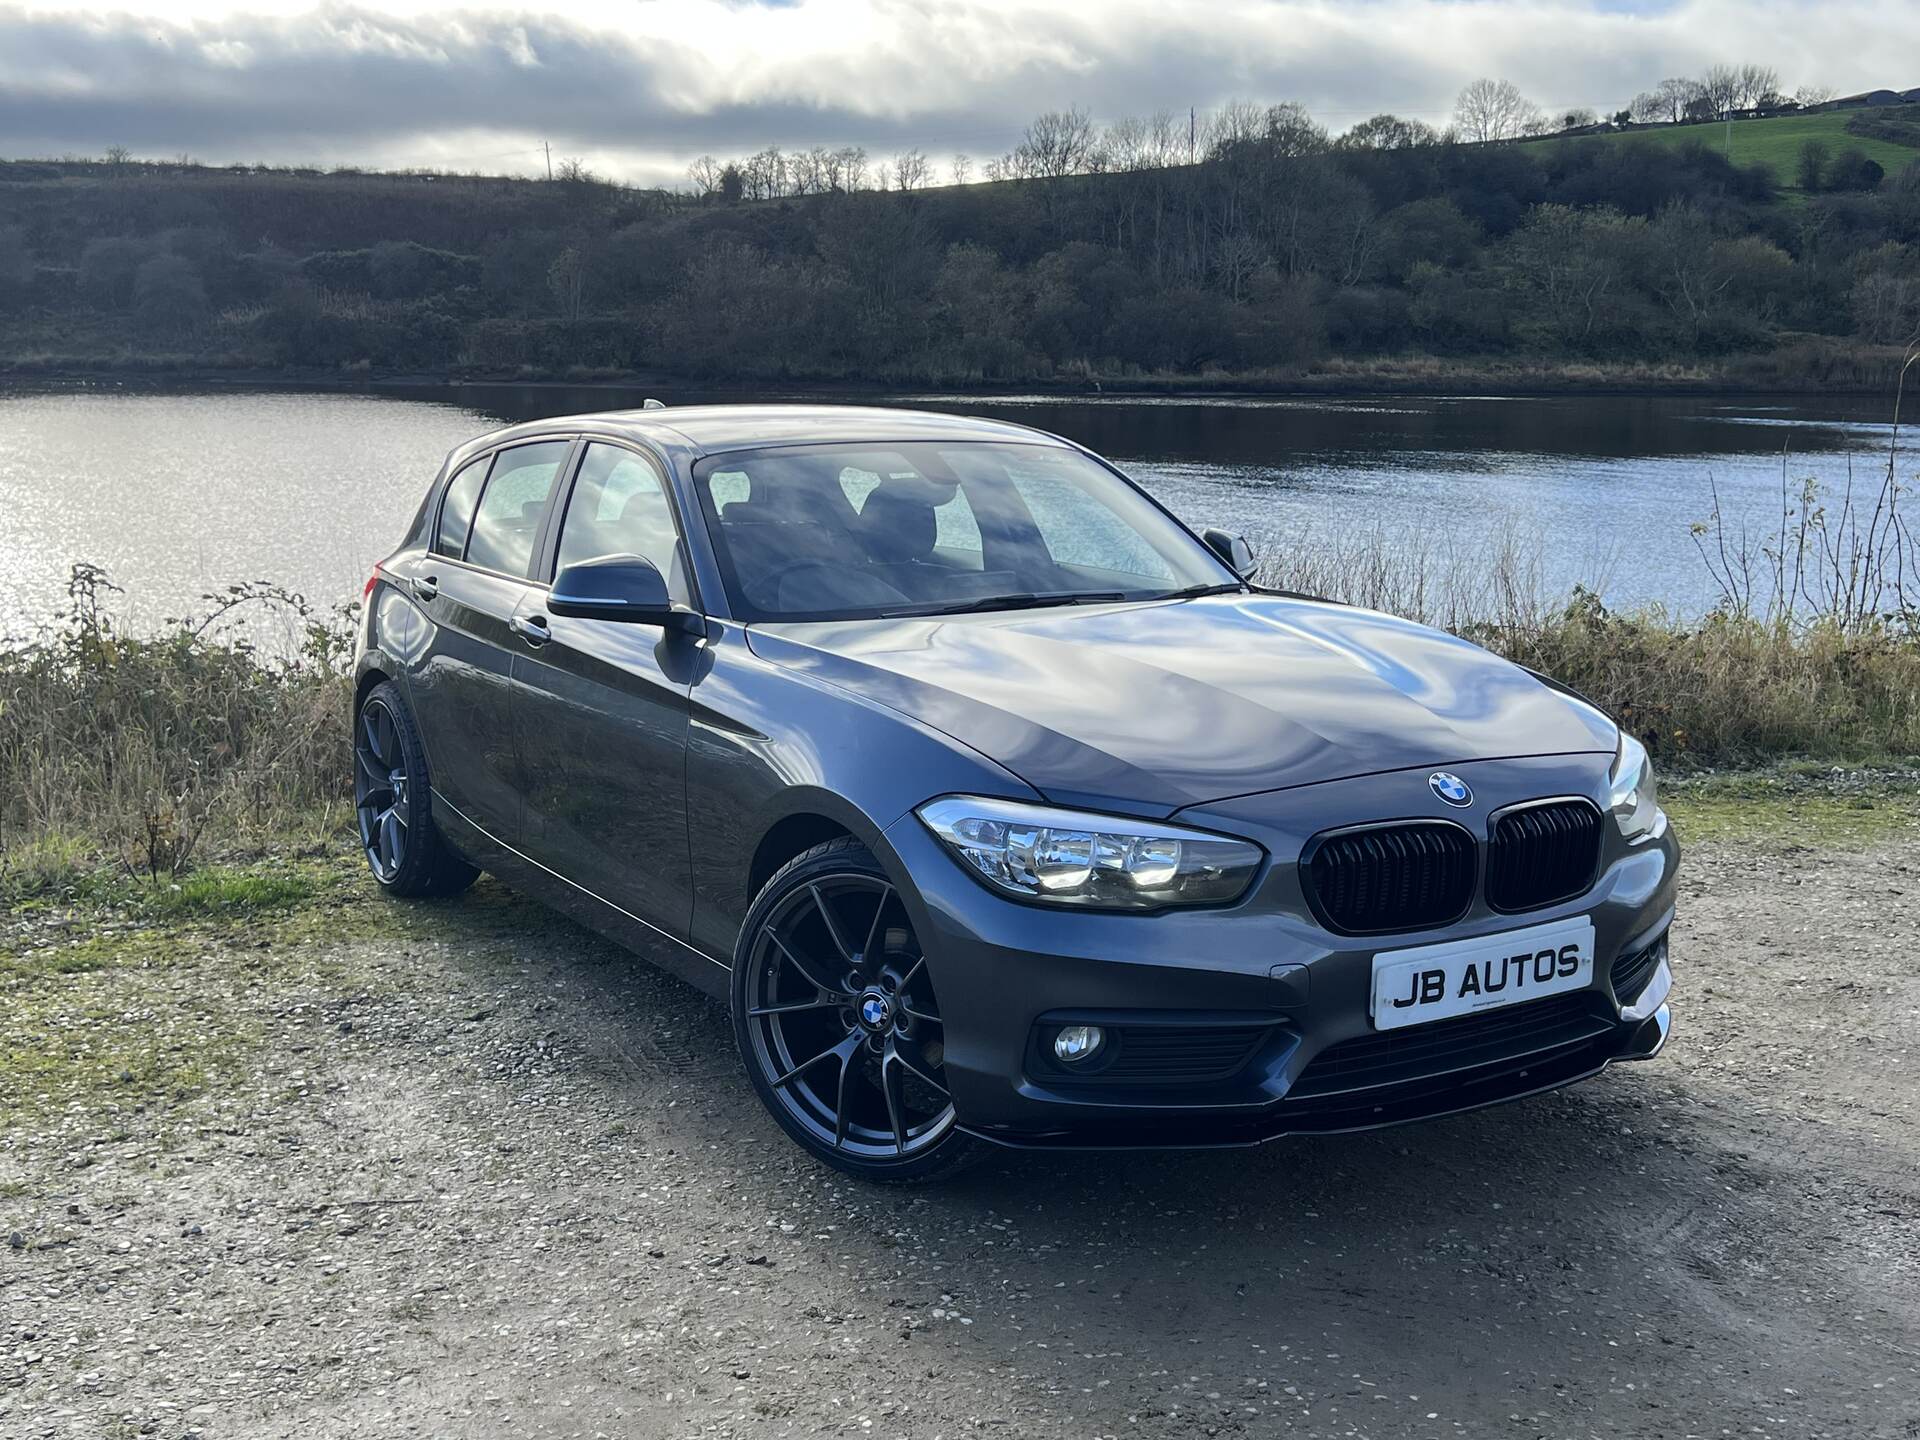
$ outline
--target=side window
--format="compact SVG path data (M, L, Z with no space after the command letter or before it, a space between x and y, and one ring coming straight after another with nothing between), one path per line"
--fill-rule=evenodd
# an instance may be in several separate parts
M1069 472L1037 462L1031 470L1010 464L1006 471L1028 509L1040 537L1055 562L1158 583L1172 583L1176 577L1171 566L1138 531L1104 501L1090 492Z
M881 476L874 472L853 467L845 467L838 476L839 484L851 507L857 513L862 512L868 495L881 484Z
M485 478L491 457L483 457L464 466L448 484L441 509L433 547L436 552L458 559L464 552L482 482Z
M512 575L527 576L534 544L559 466L566 454L569 442L557 441L515 447L498 453L474 519L465 557L470 563Z
M724 512L730 505L748 502L752 489L751 481L744 471L715 471L708 478L707 484L712 497L715 514L724 516Z
M936 549L944 553L943 558L964 568L984 569L983 543L978 521L963 489L956 487L952 498L934 508Z
M595 443L588 446L566 510L560 537L558 568L606 555L629 554L649 559L668 580L670 595L684 603L690 599L671 507L658 471L642 457L617 446Z

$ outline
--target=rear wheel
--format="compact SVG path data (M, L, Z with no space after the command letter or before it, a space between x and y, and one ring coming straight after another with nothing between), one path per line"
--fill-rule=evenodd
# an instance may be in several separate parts
M750 909L735 956L732 1001L736 1038L754 1088L784 1129L807 1150L837 1169L873 1181L921 1181L948 1172L980 1148L958 1130L944 1071L945 1031L921 947L899 893L870 852L849 837L816 846L785 866L765 886Z
M479 871L456 853L434 826L424 747L406 704L391 681L383 681L368 691L354 719L354 785L356 820L363 851L376 881L389 893L404 897L458 894L472 884Z

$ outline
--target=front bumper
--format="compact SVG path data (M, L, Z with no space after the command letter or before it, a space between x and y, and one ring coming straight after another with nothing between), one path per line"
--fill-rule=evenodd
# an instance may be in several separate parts
M1361 818L1407 812L1404 774L1363 778L1183 813L1182 820L1260 840L1274 861L1248 897L1234 907L1146 916L1058 911L1002 899L968 877L911 815L886 834L917 895L917 922L944 1020L944 1067L963 1129L1001 1144L1047 1147L1185 1147L1251 1144L1288 1134L1357 1130L1468 1110L1569 1084L1618 1061L1651 1058L1670 1033L1668 931L1673 914L1677 849L1670 832L1628 848L1610 830L1597 881L1578 899L1518 916L1476 910L1442 931L1368 938L1338 936L1317 925L1301 902L1295 857L1314 832ZM1595 924L1595 976L1590 988L1394 1032L1376 1032L1367 1009L1375 950L1490 934L1582 913ZM1585 756L1485 763L1467 776L1493 807L1532 795L1588 793L1597 780ZM1100 1023L1120 1040L1119 1059L1103 1074L1068 1073L1045 1053L1050 1026Z

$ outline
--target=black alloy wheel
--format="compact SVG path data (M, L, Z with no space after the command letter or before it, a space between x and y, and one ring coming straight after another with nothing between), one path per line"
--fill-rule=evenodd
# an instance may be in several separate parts
M949 1169L976 1143L958 1131L944 1071L945 1032L922 949L897 889L865 848L848 838L817 846L776 873L753 904L736 956L733 1005L737 1039L756 1089L782 1126L813 1153L839 1169L870 1179L918 1180Z
M373 876L387 892L406 897L454 894L468 887L480 872L456 853L434 827L423 745L409 711L392 682L381 682L368 693L354 719L354 788L356 819L361 844Z

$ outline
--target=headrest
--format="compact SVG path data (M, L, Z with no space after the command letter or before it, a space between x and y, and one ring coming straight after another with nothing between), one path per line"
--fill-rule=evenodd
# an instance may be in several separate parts
M885 477L869 496L881 495L922 502L938 507L952 500L958 489L958 481L954 479L942 480L921 475L906 475Z
M939 488L917 479L905 482L887 481L869 493L861 510L861 535L872 557L879 563L899 563L922 560L931 553L937 538L936 506L944 500L934 498ZM951 499L955 487L945 486L945 499Z

